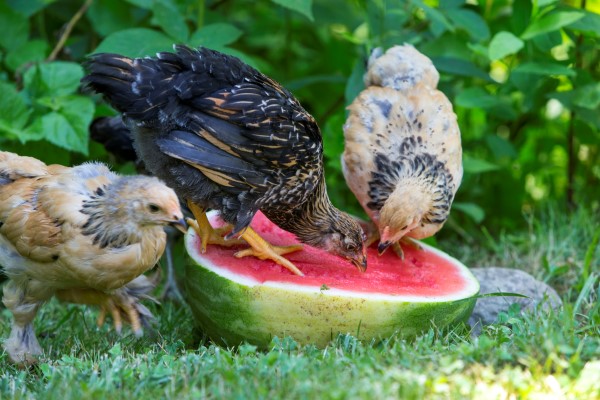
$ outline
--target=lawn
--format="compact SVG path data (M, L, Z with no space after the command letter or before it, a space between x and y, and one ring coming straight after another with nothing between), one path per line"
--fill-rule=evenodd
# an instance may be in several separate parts
M548 282L558 290L565 304L561 310L524 315L513 309L502 315L499 322L486 327L478 338L471 337L469 326L459 326L443 332L433 328L412 341L391 337L378 343L361 341L349 335L340 335L324 349L299 345L290 338L274 339L269 351L259 351L249 344L230 350L202 341L193 326L189 309L169 302L152 308L158 318L156 330L139 339L130 334L120 337L107 325L100 329L95 326L96 311L53 301L43 307L36 321L42 347L48 352L45 360L32 370L19 370L9 364L5 353L0 355L0 398L201 398L360 398L371 399L390 398L425 399L470 398L495 399L519 398L600 399L600 333L598 225L597 212L578 211L570 217L551 210L528 219L529 230L496 236L482 234L482 242L441 242L440 246L472 266L491 266L520 267ZM0 337L7 337L10 324L9 312L2 310Z

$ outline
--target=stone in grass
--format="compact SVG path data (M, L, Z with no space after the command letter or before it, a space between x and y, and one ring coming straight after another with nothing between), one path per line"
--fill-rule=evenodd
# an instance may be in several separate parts
M533 310L541 303L544 308L551 307L555 309L562 305L562 301L554 289L545 283L538 280L526 272L516 269L493 267L487 268L475 268L469 269L480 282L480 295L497 292L508 292L521 294L528 297L503 296L479 298L469 321L474 336L481 334L482 326L494 323L501 312L506 312L513 303L521 306L521 312Z

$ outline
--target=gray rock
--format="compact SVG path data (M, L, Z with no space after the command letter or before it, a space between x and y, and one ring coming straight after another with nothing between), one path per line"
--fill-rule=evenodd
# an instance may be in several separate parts
M506 292L522 294L528 297L503 296L479 298L468 323L473 327L472 334L477 337L481 332L483 326L496 322L499 313L507 311L512 304L520 304L521 312L535 310L540 302L543 308L551 307L555 309L561 306L562 302L556 291L548 285L536 279L532 275L517 269L494 267L487 268L475 268L469 269L480 282L481 287L480 294L484 294L496 292Z

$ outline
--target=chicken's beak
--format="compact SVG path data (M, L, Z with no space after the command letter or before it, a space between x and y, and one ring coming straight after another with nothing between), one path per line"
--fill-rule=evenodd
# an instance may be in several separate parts
M356 258L352 258L351 261L359 270L361 272L365 272L367 268L367 259L366 252L363 252L363 253L360 257Z
M386 251L386 249L393 243L390 241L380 241L379 245L378 246L378 254L381 255Z
M173 226L184 234L187 232L187 225L183 217L181 219L171 222L172 227Z

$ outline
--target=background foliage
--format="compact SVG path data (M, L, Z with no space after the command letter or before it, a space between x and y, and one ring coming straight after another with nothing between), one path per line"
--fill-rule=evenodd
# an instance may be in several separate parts
M357 214L363 213L345 185L340 169L345 108L361 89L366 57L373 48L409 42L431 58L442 75L440 86L454 104L463 136L465 176L448 227L442 234L457 234L468 241L483 233L515 228L524 221L523 212L528 213L549 200L599 210L600 158L600 98L599 69L600 1L510 0L488 1L434 0L277 0L269 1L237 0L0 0L0 148L58 163L75 164L91 158L112 161L100 146L89 141L87 128L94 117L114 112L78 87L84 73L81 64L87 54L100 51L120 52L130 56L144 56L171 49L173 42L207 46L238 56L290 88L320 123L324 135L329 189L335 205ZM123 171L132 171L131 166L113 165Z

